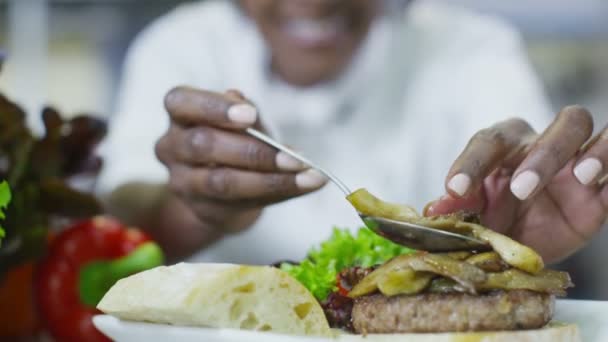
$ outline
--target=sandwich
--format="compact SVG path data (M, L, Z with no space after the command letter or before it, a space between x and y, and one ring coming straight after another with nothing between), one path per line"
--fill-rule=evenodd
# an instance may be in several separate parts
M246 329L294 335L321 336L342 340L381 341L462 341L467 340L500 341L518 340L551 341L579 341L577 326L552 322L556 296L565 296L567 288L573 286L568 273L546 269L540 256L530 248L480 225L475 215L464 213L433 217L423 217L410 207L383 202L364 190L359 190L347 197L359 212L366 215L404 221L465 234L487 242L491 249L481 251L472 250L435 253L416 251L389 241L364 228L353 234L346 230L335 229L330 239L310 251L307 258L298 262L283 262L268 266L253 266L222 264L181 264L149 270L118 281L97 306L103 312L123 319L177 325Z

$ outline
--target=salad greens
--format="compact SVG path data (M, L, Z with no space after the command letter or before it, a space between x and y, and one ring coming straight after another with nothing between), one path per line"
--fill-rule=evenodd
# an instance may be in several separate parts
M11 200L11 195L10 188L7 182L5 181L4 181L0 183L0 220L4 220L5 216L5 215L4 211L10 202ZM1 225L0 226L0 243L5 235L5 232Z
M295 278L306 287L320 301L326 299L329 294L337 289L336 284L336 278L339 272L346 268L355 266L368 267L383 263L398 255L414 253L414 250L394 243L379 236L366 228L360 228L356 234L352 234L349 230L335 228L330 238L321 244L319 248L312 248L305 259L298 265L286 263L281 264L281 269Z

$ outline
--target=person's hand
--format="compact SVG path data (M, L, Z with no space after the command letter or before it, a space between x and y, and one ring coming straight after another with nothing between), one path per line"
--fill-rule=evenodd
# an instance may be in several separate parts
M425 214L429 216L448 213L463 209L480 212L483 224L536 249L549 264L564 258L583 246L601 228L608 214L608 187L601 182L608 171L608 130L605 129L592 139L593 121L588 111L578 106L571 106L563 109L552 123L539 137L524 120L512 119L482 130L475 135L454 163L446 179L447 195L427 207Z
M165 99L165 105L172 121L167 133L157 142L156 151L159 160L167 166L170 176L168 185L170 190L187 205L201 222L228 233L244 229L253 223L264 206L308 193L322 187L327 180L317 172L307 168L303 164L246 134L244 128L255 127L262 130L257 110L237 91L229 91L223 94L183 87L178 87L169 92Z

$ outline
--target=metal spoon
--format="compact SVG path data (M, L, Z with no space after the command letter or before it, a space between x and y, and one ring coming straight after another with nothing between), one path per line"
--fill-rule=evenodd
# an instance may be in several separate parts
M414 224L377 217L368 216L358 213L366 226L377 234L396 243L412 248L432 252L442 252L464 250L483 250L488 249L488 244L480 240L468 236L437 229ZM351 190L338 178L330 172L317 165L311 161L271 138L265 134L253 128L246 128L248 134L289 155L321 173L331 180L346 196L351 195Z

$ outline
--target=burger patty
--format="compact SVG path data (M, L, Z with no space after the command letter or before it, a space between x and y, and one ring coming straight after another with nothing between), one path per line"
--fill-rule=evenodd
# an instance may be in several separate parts
M415 295L403 295L388 297L378 294L361 297L355 300L352 312L352 323L355 331L362 334L373 333L398 333L417 332L422 333L532 329L542 327L548 323L553 316L554 306L554 299L552 295L524 290L517 290L505 291L500 290L485 294L473 295L462 293L426 293Z

